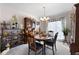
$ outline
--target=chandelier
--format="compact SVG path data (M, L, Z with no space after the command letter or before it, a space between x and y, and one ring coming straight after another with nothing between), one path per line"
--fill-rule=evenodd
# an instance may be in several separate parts
M43 21L48 21L49 19L49 17L46 17L45 12L45 7L43 7L44 11L44 17L41 17L40 20Z

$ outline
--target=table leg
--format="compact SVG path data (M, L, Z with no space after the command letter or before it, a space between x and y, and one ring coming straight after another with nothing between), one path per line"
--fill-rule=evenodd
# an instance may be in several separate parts
M43 50L45 56L46 52L45 49L46 51L45 47L45 43L44 41L44 45Z

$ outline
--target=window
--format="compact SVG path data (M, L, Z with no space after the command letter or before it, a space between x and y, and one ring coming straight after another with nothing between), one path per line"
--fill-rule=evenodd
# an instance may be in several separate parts
M54 36L57 31L58 33L57 41L58 40L63 40L64 38L62 30L63 29L62 26L62 21L57 21L53 22L49 22L48 25L47 31L51 31L50 30L54 31Z

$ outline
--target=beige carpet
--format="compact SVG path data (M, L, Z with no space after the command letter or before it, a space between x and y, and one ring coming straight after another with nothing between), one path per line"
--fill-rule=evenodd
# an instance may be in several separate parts
M28 45L27 44L23 44L23 45L18 46L10 49L6 54L7 55L27 55L28 53ZM57 41L57 51L55 51L55 55L70 55L69 48L67 44L65 42L65 44L61 42ZM46 48L46 55L53 55L53 54L51 49ZM35 54L32 50L30 54L33 55ZM50 48L51 48L51 47L50 46ZM40 54L41 56L41 53Z

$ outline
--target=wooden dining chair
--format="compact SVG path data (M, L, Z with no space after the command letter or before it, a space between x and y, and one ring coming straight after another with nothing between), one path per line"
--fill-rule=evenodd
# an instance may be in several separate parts
M35 56L40 49L40 52L43 51L42 47L43 49L43 45L39 43L36 43L34 38L34 34L33 36L31 32L28 36L28 54L30 54L31 50L35 52Z
M53 40L49 39L51 40L47 40L46 39L45 44L52 47L53 54L55 54L54 51L54 46L56 50L56 42L58 34L58 32L57 32L54 37L54 38L51 39Z

